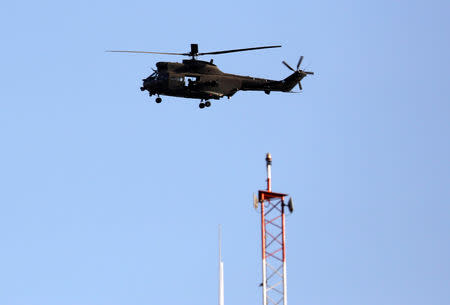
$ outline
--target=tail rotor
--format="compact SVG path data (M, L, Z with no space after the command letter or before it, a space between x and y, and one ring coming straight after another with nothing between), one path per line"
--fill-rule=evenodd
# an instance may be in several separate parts
M299 73L302 77L302 78L306 76L307 75L313 75L314 73L315 72L301 70L300 67L303 60L304 56L300 56L299 60L297 64L296 70L294 69L288 64L284 61L281 62L287 67L287 68L295 73ZM300 79L298 83L300 91L301 89L302 91L301 79Z

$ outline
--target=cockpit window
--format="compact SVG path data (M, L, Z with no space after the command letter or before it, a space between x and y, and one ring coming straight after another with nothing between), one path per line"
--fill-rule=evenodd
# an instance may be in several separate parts
M167 78L167 74L162 73L158 73L157 75L157 79L162 80L166 80Z
M151 75L147 77L147 80L154 80L156 79L158 75L157 71L154 71Z
M165 73L159 73L158 71L154 71L147 79L154 80L166 80L168 77L169 76Z

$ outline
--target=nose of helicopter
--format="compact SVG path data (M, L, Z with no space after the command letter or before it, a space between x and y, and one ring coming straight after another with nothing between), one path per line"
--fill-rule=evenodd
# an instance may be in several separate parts
M143 79L143 86L139 89L141 89L141 91L149 90L151 87L152 80L147 79Z

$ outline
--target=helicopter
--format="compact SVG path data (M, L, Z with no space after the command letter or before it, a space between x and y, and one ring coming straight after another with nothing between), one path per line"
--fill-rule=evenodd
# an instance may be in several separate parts
M140 88L141 91L148 91L150 96L156 95L155 103L162 103L161 95L195 99L200 99L199 108L201 109L212 106L210 100L218 100L224 97L231 98L237 91L262 91L268 94L273 91L290 92L298 84L300 90L302 90L301 80L308 75L312 75L315 73L308 71L299 69L304 57L301 56L295 69L284 61L281 62L294 73L282 80L274 80L224 73L214 64L212 58L209 62L195 59L199 56L223 54L228 53L282 47L278 45L266 46L199 53L198 44L191 44L191 51L186 53L151 52L145 51L111 50L106 52L157 54L187 56L192 57L181 62L157 62L152 74L143 80L143 84Z

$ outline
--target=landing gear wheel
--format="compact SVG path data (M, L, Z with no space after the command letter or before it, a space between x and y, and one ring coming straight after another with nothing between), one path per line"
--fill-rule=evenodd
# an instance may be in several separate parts
M157 102L155 103L161 103L162 101L163 100L159 97L158 98L157 97L155 101Z
M199 106L200 110L201 109L205 108L205 104L204 103L200 103Z
M206 101L205 105L206 107L210 107L211 106L211 102L210 101Z

